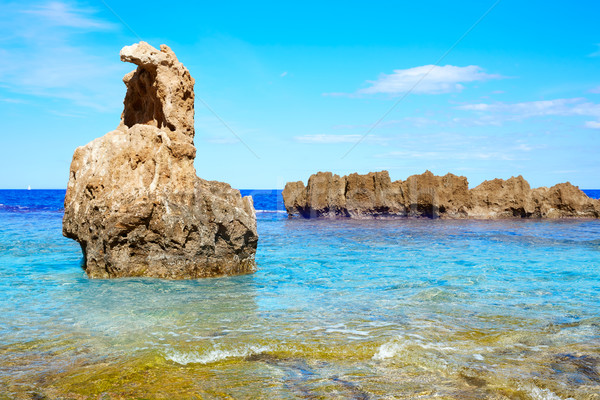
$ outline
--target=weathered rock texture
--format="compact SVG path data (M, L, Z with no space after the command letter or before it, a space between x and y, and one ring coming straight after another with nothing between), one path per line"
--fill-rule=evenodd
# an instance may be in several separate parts
M137 64L137 69L123 77L127 90L121 122L117 129L75 150L71 166L63 222L63 234L79 242L84 255L84 268L89 276L95 278L143 276L177 279L248 273L255 271L254 257L258 240L255 213L251 197L243 197L226 183L208 181L198 178L193 163L196 152L194 145L194 79L167 46L162 45L159 51L146 43L141 42L121 49L121 60Z
M340 177L329 172L320 172L311 176L306 187L301 181L287 183L283 192L284 203L289 216L297 215L306 218L331 218L340 217L363 218L396 217L461 218L493 219L498 218L600 218L600 200L591 199L579 189L569 183L561 183L550 188L542 187L533 190L522 176L514 177L507 180L495 179L469 190L467 178L451 174L436 176L429 172L408 177L405 181L391 181L387 170L364 175L352 174Z

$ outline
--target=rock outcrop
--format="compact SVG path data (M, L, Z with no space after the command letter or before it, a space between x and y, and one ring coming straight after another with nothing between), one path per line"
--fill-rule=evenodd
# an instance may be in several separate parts
M193 163L196 153L194 142L194 80L169 47L162 45L160 51L143 42L121 49L121 60L137 64L137 69L123 77L127 89L121 121L117 129L75 150L70 170L63 223L63 235L80 242L84 257L84 269L91 278L141 276L180 279L249 273L255 271L255 254L258 240L255 213L251 197L241 197L240 192L221 182L207 181L197 177Z
M494 219L499 218L600 218L600 200L591 199L579 189L569 183L562 183L549 188L544 187L533 189L521 175L507 180L497 179L486 181L473 189L469 189L467 178L450 174L437 176L428 171L420 175L409 176L405 181L391 181L387 170L364 175L352 174L340 177L329 172L320 172L311 176L306 187L301 181L287 183L283 192L284 203L289 216L300 216L306 218L333 218L340 217L363 218L406 217Z

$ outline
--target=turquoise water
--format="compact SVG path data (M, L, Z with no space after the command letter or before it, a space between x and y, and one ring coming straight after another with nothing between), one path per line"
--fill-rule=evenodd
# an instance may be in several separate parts
M362 399L423 398L596 399L600 390L600 220L545 221L537 220L469 221L424 220L356 221L288 220L282 212L258 212L259 246L257 254L258 272L252 275L194 281L165 281L150 279L89 280L82 272L80 246L61 236L62 191L0 192L0 399L7 398L349 398ZM276 192L255 192L255 208L273 211L282 208Z

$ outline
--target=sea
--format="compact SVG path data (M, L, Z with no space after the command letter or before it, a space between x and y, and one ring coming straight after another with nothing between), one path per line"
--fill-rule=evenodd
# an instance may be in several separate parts
M87 278L82 268L82 254L78 243L61 236L64 190L0 190L0 399L533 399L600 399L600 220L319 220L287 219L279 190L241 191L254 197L260 238L256 257L258 271L251 275L198 280L171 281L147 278L103 280ZM599 199L600 190L586 192Z

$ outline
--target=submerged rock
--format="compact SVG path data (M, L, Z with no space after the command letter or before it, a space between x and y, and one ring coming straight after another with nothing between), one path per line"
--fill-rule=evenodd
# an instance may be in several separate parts
M98 278L134 276L147 276L174 279L194 278L255 272L255 254L258 240L255 213L251 197L241 197L240 192L221 182L207 181L197 177L193 163L196 153L194 145L194 80L169 47L162 45L160 51L143 42L121 49L121 60L137 64L137 69L123 77L127 89L121 121L117 129L75 150L70 170L63 223L63 235L79 242L84 255L84 268L90 277Z
M287 183L283 192L284 203L289 216L297 215L306 218L331 218L340 217L363 218L397 217L468 218L492 219L497 218L600 218L600 200L591 199L579 189L569 183L562 183L549 188L544 187L533 189L521 175L507 180L497 179L486 181L470 190L466 178L448 173L444 176L437 176L428 171L420 175L409 176L405 181L391 181L387 170L360 175L356 173L341 177L328 172L320 172L311 176L306 187L301 181Z

